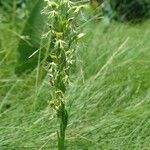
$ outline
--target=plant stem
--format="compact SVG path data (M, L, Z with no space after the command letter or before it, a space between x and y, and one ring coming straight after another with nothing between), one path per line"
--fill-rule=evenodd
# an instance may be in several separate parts
M16 13L17 5L16 0L13 0L13 8L12 21L12 25L14 26L15 25Z
M67 112L65 108L65 104L61 101L61 103L60 108L58 113L58 117L60 120L60 129L58 133L57 131L58 139L58 150L64 150L65 142L65 133L68 122L68 116Z

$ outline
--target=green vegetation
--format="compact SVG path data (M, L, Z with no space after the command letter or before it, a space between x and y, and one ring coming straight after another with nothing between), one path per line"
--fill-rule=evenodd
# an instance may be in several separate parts
M123 24L113 22L106 33L104 33L105 22L101 21L94 21L87 23L83 30L86 34L79 45L77 45L77 62L72 75L72 83L67 89L65 94L66 100L66 104L69 117L68 127L66 131L66 150L106 150L118 150L122 149L137 150L145 150L149 149L150 133L149 134L150 126L150 80L149 76L150 72L150 32L149 28L150 20L140 24L135 25ZM59 127L56 116L50 106L48 105L51 98L49 90L49 75L45 72L44 65L39 65L29 74L23 74L19 78L15 73L15 69L18 64L18 44L23 35L21 34L25 24L24 22L17 22L12 28L12 21L14 23L14 19L9 21L0 23L0 111L0 149L4 150L21 149L38 149L42 150L49 149L57 149L57 135L56 131Z
M117 16L123 21L123 20L126 21L130 21L134 22L141 21L146 18L150 16L150 1L148 0L133 0L135 1L127 0L112 0L114 1L109 0L111 6Z
M46 5L43 10L43 11L47 16L47 25L49 29L46 34L45 38L49 41L49 45L47 51L47 56L46 56L48 65L46 65L49 78L50 82L50 93L51 95L50 106L56 111L60 126L59 130L57 130L58 148L58 150L64 150L65 148L65 134L68 123L68 113L66 107L66 102L64 95L66 91L66 89L70 83L70 75L74 67L76 61L75 60L75 56L76 46L79 42L79 38L80 40L84 35L85 34L79 32L79 29L77 21L81 11L85 6L86 5L82 5L79 3L77 4L70 1L59 1L59 0L55 2L51 1L48 1Z

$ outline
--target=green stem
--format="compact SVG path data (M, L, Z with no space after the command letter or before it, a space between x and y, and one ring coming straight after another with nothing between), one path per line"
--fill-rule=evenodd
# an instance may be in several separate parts
M13 0L13 8L12 21L12 25L14 25L15 24L16 14L17 5L16 0Z
M58 150L64 150L65 140L65 130L63 128L63 124L61 122L60 127L60 128L58 140Z
M58 137L58 150L64 150L65 142L65 133L68 122L68 116L67 112L65 108L65 104L61 101L61 105L58 111L58 117L60 120L60 131L57 133Z

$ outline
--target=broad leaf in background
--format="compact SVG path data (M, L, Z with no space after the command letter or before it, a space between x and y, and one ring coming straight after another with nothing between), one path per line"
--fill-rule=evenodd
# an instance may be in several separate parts
M35 1L34 1L33 5L34 3L34 5L31 11L28 19L22 33L20 41L18 47L18 51L19 55L18 64L15 70L15 73L20 76L21 75L24 73L32 71L37 65L38 59L38 52L30 58L31 55L35 52L39 50L40 46L41 36L43 32L45 24L45 21L43 16L41 13L42 8L43 10L44 0L37 0L35 4Z

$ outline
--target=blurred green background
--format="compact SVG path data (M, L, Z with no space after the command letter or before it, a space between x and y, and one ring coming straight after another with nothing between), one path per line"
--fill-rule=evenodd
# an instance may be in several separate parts
M150 0L137 0L133 1L125 0L115 0L113 1L105 1L103 9L104 18L101 20L94 20L86 24L82 30L87 33L82 42L78 45L77 56L77 62L74 74L72 75L73 81L66 94L67 106L69 113L69 124L67 129L66 142L66 149L69 150L119 150L123 149L148 150L150 146L150 118L150 50L150 22L149 18L150 12ZM46 50L48 41L43 40L42 36L47 29L46 24L47 19L41 12L45 3L41 0L0 0L0 149L4 150L29 149L56 149L57 142L56 139L57 121L55 116L48 103L50 99L50 92L48 77L44 67L47 55ZM28 58L35 52L34 57Z

